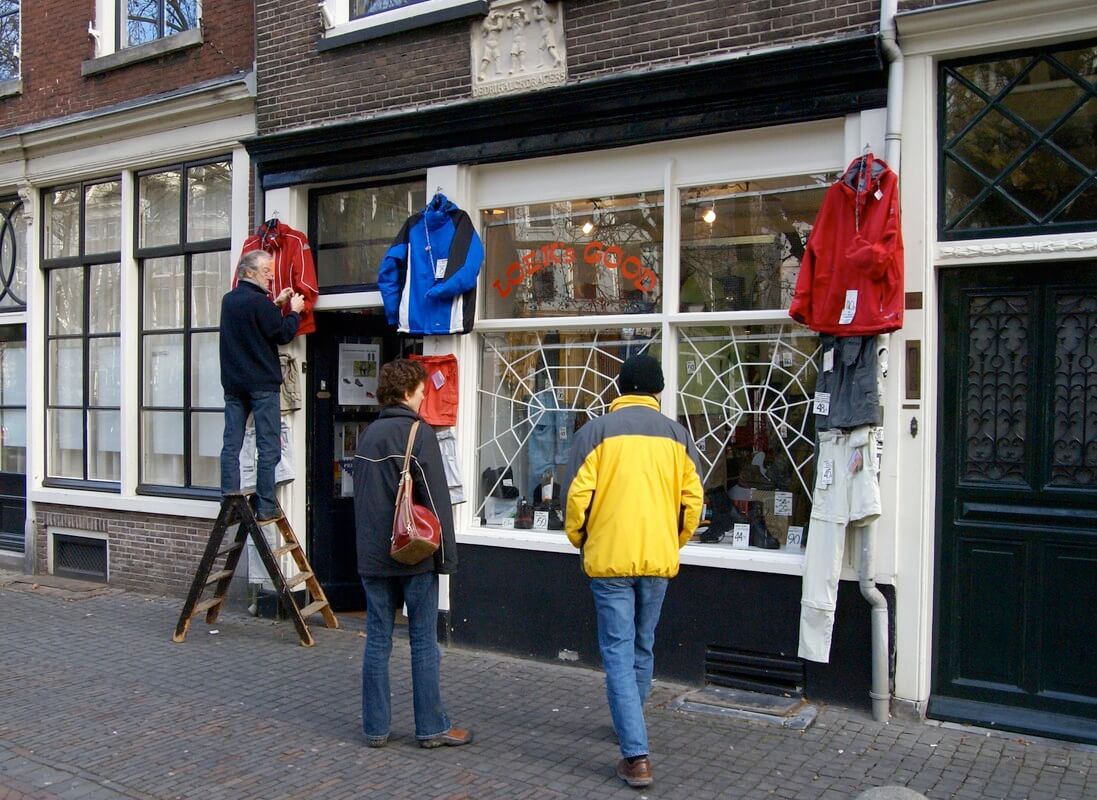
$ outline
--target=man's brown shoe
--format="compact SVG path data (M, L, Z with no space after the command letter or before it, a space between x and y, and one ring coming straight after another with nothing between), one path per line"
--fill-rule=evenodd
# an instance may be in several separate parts
M434 748L444 746L459 746L471 743L473 740L473 734L471 730L452 727L447 731L439 736L419 740L419 746L423 748Z
M645 756L631 763L626 759L621 759L618 763L616 769L617 776L633 788L643 788L651 785L653 781L650 759Z

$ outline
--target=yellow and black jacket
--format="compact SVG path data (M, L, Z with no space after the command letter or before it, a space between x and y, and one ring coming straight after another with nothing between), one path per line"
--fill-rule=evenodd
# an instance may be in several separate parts
M689 539L697 526L703 502L698 456L685 428L662 414L654 396L628 394L612 402L609 413L584 425L575 436L565 482L566 502L565 532L573 545L582 549L585 572L592 577L657 576L674 577L679 569L678 551Z

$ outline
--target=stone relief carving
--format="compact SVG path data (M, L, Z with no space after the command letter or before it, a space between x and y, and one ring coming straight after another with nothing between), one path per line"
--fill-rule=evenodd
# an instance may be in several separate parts
M1097 238L1064 240L1013 242L1001 242L966 245L939 245L938 252L941 259L1018 255L1044 253L1069 253L1091 251L1097 251Z
M523 91L564 84L566 80L566 54L564 50L563 20L561 3L544 0L496 0L485 17L471 26L472 74L473 96L484 96Z

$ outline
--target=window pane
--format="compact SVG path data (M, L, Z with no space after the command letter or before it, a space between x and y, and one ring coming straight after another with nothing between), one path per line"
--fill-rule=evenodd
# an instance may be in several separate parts
M222 297L230 289L231 255L227 250L220 252L196 254L191 259L191 280L192 284L191 297L191 325L196 328L219 326L220 305Z
M144 411L142 415L141 439L142 443L141 472L141 482L151 484L177 486L182 486L184 481L183 440L183 412L154 412Z
M63 339L51 341L48 346L49 358L49 406L75 406L80 408L83 404L83 339Z
M120 340L115 337L89 339L89 406L120 406L121 399Z
M197 27L197 8L198 0L170 0L165 5L166 14L165 23L165 35L169 35Z
M660 309L663 235L663 200L661 192L577 200L482 211L485 250L486 312L487 318L570 316L610 314L651 313Z
M0 471L19 474L26 474L26 411L19 409L5 409L0 411Z
M89 309L89 333L112 333L120 331L120 266L116 264L90 266Z
M48 475L58 477L84 478L83 447L84 419L82 410L65 410L49 409L47 413L47 434L49 442Z
M229 162L220 162L212 164L190 168L188 172L188 196L187 241L192 242L229 237L231 233L231 166Z
M83 314L83 295L84 269L79 267L49 271L49 334L82 334L84 325Z
M375 283L380 261L407 218L414 211L425 206L425 186L421 180L382 186L327 193L317 197L317 240L314 255L320 287L360 285Z
M120 411L96 411L88 411L88 480L120 481Z
M148 247L179 244L181 172L176 170L141 177L139 181L139 230L138 247Z
M415 5L426 0L350 0L350 19L355 19L391 10Z
M192 443L191 482L193 486L220 487L220 456L223 440L224 416L220 413L196 413L191 416L192 434Z
M487 334L482 339L482 378L479 395L479 457L480 491L477 514L489 525L513 527L520 495L533 503L544 480L560 481L575 431L587 420L603 413L618 394L615 381L624 359L643 351L659 357L658 328L625 328L607 330L581 330Z
M85 216L84 253L89 254L118 251L120 247L121 191L119 180L86 187L85 201L86 205Z
M181 329L184 325L185 262L183 255L156 259L148 259L142 262L143 312L143 328L147 330L168 329Z
M20 16L18 12L18 3L13 0L6 0L0 3L0 80L7 80L19 77L20 73L20 60L18 56L20 39Z
M823 174L721 184L685 189L681 193L681 246L680 311L715 311L765 309L787 309L790 305L807 239L827 189L836 176Z
M763 519L770 535L784 544L790 525L805 527L809 519L814 470L814 415L810 412L816 377L815 355L819 337L801 326L792 325L710 326L681 329L679 336L678 421L686 427L699 450L708 507L734 515L732 504L744 518L754 514ZM726 535L720 545L731 546L731 537Z
M26 287L26 271L27 223L22 204L17 200L0 200L0 309L25 307L27 294Z
M26 347L25 342L0 342L0 406L26 406Z
M45 200L45 259L77 256L79 252L79 233L80 191L79 187L71 187L47 193Z
M124 41L130 46L138 45L160 38L162 21L160 11L160 0L127 0L127 15Z
M193 406L205 408L223 408L224 394L220 381L219 350L219 334L215 332L193 334L191 341L191 402Z
M143 406L178 408L183 407L183 334L171 334L169 335L147 335L143 337Z

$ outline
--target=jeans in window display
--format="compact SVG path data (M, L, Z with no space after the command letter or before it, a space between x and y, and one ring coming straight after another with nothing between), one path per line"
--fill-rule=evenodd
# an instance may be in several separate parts
M554 472L557 465L567 464L574 431L574 411L560 409L554 390L546 389L532 395L530 408L535 423L527 444L529 471L527 497L533 497L536 487L540 485L546 472Z
M648 754L649 748L643 707L651 688L654 660L653 651L656 627L669 581L665 578L648 576L616 578L591 578L591 585L597 617L599 645L606 677L607 698L621 753L625 758Z
M366 636L362 669L362 731L369 740L389 735L391 722L391 702L389 669L395 613L403 604L407 607L412 669L412 692L416 739L430 739L448 731L451 725L442 700L440 685L440 655L437 643L438 595L438 575L434 571L407 576L361 577L367 600Z
M240 490L240 453L244 438L246 423L249 413L253 415L255 423L257 455L256 462L256 512L261 515L273 514L277 507L275 496L275 469L281 457L280 391L255 391L238 393L225 391L223 447L220 458L222 495Z

